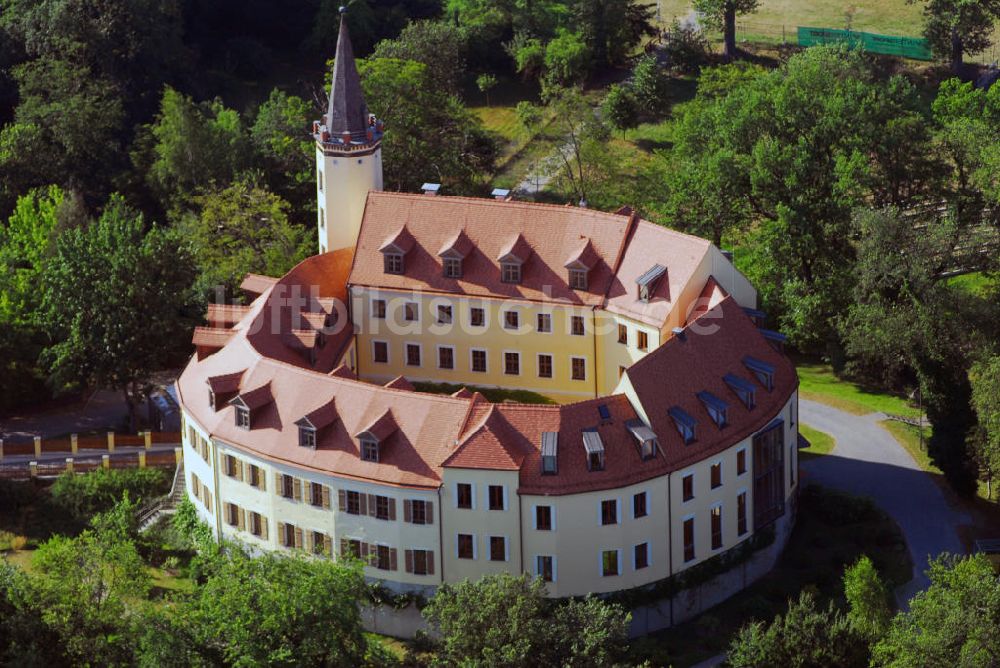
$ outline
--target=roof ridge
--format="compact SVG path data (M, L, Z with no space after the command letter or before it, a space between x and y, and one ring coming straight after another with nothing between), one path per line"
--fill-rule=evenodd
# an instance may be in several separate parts
M433 198L438 201L458 201L473 202L486 206L503 206L533 209L544 208L566 212L568 206L541 202L534 202L523 200L497 200L490 198L459 195L438 195ZM384 198L399 198L414 199L420 201L429 199L427 195L420 193L414 193L394 191L369 191L369 197ZM620 214L594 209L574 206L568 208L574 212L612 220L624 217Z

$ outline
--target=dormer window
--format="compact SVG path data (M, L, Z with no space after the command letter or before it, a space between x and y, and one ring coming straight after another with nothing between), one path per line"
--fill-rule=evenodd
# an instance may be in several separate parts
M235 423L236 427L247 430L250 430L250 412L249 408L241 406L236 406L235 415Z
M501 263L501 279L503 283L518 284L521 282L521 268L520 264L512 262Z
M384 255L384 272L388 274L404 274L404 266L403 255L398 253L392 253L386 252Z
M314 448L316 447L316 430L311 428L299 426L299 447Z
M730 373L726 375L723 379L727 384L740 399L749 411L755 407L755 387L749 382L740 377Z
M605 451L602 439L599 433L596 429L583 430L582 436L585 449L587 456L587 464L589 472L602 471L605 467Z
M361 457L364 461L375 462L379 462L379 442L370 438L361 438L360 443Z
M640 276L637 280L637 288L638 292L637 297L641 302L649 302L658 284L666 272L666 268L662 265L656 264Z
M588 290L588 271L581 269L568 269L569 279L569 285L571 289L578 290Z
M704 405L711 418L719 428L725 427L728 423L728 404L723 400L708 391L703 391L696 394L698 398Z
M636 439L641 459L645 461L655 457L659 448L658 440L656 434L647 426L639 420L631 420L626 422L626 426L630 432Z
M685 411L679 407L676 406L669 409L668 413L675 423L675 425L685 444L689 444L695 440L696 434L696 420Z
M749 356L743 359L744 365L751 371L763 387L769 391L773 390L774 382L774 366L768 363Z
M541 455L541 461L542 475L553 475L557 474L557 456L558 432L542 432Z
M444 258L443 261L444 276L447 278L457 279L462 277L462 260L457 258Z

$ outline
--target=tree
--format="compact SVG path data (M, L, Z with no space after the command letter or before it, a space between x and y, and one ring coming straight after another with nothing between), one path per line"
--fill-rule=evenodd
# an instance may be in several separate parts
M975 54L981 52L990 46L995 22L1000 18L1000 0L929 0L923 9L924 19L924 28L923 33L935 54L940 58L949 60L953 73L957 76L963 75L965 54ZM908 0L911 4L917 0Z
M818 608L814 595L804 591L797 601L790 602L786 615L778 615L770 625L755 621L742 628L731 642L727 658L729 665L739 668L764 668L772 666L783 666L791 668L818 668L836 666L843 668L868 666L866 646L856 635L849 621L831 602L825 610Z
M156 227L145 233L143 218L117 196L109 201L101 217L87 228L66 230L60 237L45 276L43 308L54 342L42 355L56 387L83 385L113 388L123 393L135 429L136 405L143 384L151 373L174 361L173 354L188 341L197 306L190 287L194 277L192 264L173 234Z
M435 89L430 82L426 65L414 61L385 58L369 58L358 63L366 99L373 112L385 122L384 155L384 178L387 189L414 190L427 181L438 182L460 194L477 192L486 176L491 173L498 152L496 140L483 129L481 121L457 98Z
M266 173L272 189L290 202L303 220L312 220L316 210L314 178L315 149L313 140L307 133L314 114L312 108L305 100L274 88L268 98L259 108L254 122L250 129L250 139L257 152L267 163Z
M545 50L543 84L545 88L573 86L582 83L589 72L591 61L591 54L589 48L580 34L562 28L556 37L547 43Z
M653 23L655 11L652 4L632 0L573 0L572 5L571 21L564 23L565 26L575 25L581 32L584 40L593 57L594 64L599 67L621 65L634 53L644 37L655 35L657 31Z
M239 284L247 273L281 276L310 254L315 239L303 228L294 226L288 222L289 204L249 178L242 178L226 188L215 190L196 196L193 202L197 209L184 216L178 225L199 270L198 290L205 295L220 287L230 296L236 294Z
M590 597L560 605L546 600L544 583L539 579L502 574L486 576L474 582L467 581L454 585L442 584L422 614L441 634L439 658L446 665L548 666L611 665L622 655L630 617L620 606L608 604Z
M497 78L493 75L488 73L484 73L476 76L476 83L477 87L486 97L487 106L490 106L489 97L489 93L497 84Z
M450 22L444 21L423 20L409 23L395 39L383 40L376 46L373 57L415 61L423 64L428 68L427 73L429 81L437 91L456 95L460 93L466 70L466 60L467 42L463 29Z
M693 0L693 6L696 11L703 15L710 21L722 29L724 36L724 55L727 62L735 59L738 55L736 43L736 16L757 12L759 5L759 0Z
M0 272L0 322L5 326L27 326L34 323L40 303L40 294L37 288L43 279L45 263L54 245L60 211L64 200L64 193L58 186L51 186L45 189L34 190L18 199L14 210L5 227L0 227L0 265L7 270Z
M1000 473L1000 355L991 355L979 360L973 365L969 375L972 389L972 403L977 415L979 427L982 431L976 451L978 460L987 480L989 497L992 498L992 479Z
M665 111L668 95L668 80L664 71L660 66L655 56L645 55L638 60L632 72L632 88L640 111L645 114L656 117L662 115Z
M281 556L270 553L252 557L233 546L220 563L219 570L205 583L188 613L193 621L197 642L213 663L236 665L297 665L350 666L367 665L366 656L370 649L377 652L377 641L368 642L364 636L357 602L364 592L364 582L360 568L301 556Z
M559 169L558 176L564 183L564 189L570 191L578 201L587 202L594 185L606 175L607 160L610 154L606 147L607 129L595 116L594 110L578 88L553 90L550 105L554 113L554 123L565 138L565 143L558 147L554 157Z
M609 89L602 103L601 109L603 117L613 127L622 131L623 140L628 129L636 127L639 121L638 105L631 88L619 85L614 83Z
M988 558L984 554L964 558L942 555L931 562L928 573L931 583L927 590L918 593L910 600L909 609L895 615L886 635L873 647L873 664L893 668L915 666L938 667L995 665L1000 649L1000 582Z
M525 131L530 134L537 128L542 121L543 115L540 107L528 101L520 101L515 108L515 112L518 122Z
M66 660L59 652L59 638L45 625L30 578L16 566L3 559L0 563L0 664L30 667L41 667L61 664Z
M856 563L846 569L843 577L844 591L849 606L847 618L855 632L860 636L873 642L879 639L887 629L891 615L890 599L889 592L880 578L871 560L866 556L862 556Z

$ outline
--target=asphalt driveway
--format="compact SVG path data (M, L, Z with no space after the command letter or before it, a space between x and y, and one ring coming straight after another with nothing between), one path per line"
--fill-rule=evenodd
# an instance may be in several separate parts
M915 572L913 580L899 588L896 593L900 603L907 601L914 593L927 587L930 582L924 573L929 558L944 552L964 553L963 547L956 530L957 526L971 522L967 514L953 509L936 483L918 465L889 432L877 424L887 416L878 412L860 417L820 403L802 399L800 403L800 415L803 422L834 437L837 443L831 454L803 461L801 467L808 480L857 495L868 496L895 519L901 528L913 558Z

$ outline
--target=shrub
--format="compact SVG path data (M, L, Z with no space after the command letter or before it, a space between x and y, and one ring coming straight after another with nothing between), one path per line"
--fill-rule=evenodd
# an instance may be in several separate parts
M113 507L126 493L140 505L149 500L166 492L169 481L165 471L158 469L100 469L93 472L80 475L65 473L58 478L51 488L52 497L55 503L78 519L84 519Z

